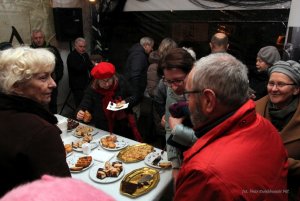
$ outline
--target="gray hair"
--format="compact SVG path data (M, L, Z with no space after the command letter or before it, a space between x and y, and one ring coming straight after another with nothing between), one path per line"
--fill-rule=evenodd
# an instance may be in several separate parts
M38 33L42 33L43 37L45 37L45 36L44 32L40 29L36 29L32 30L31 36L33 39L34 34Z
M76 39L74 43L75 45L79 43L80 42L86 42L86 40L84 38L80 37L76 38Z
M147 45L153 46L154 44L154 40L152 38L148 37L144 37L140 39L140 45L145 46L143 45L149 44Z
M249 83L247 74L248 70L246 66L230 54L224 53L215 53L208 56L204 57L195 63L191 75L193 75L192 80L192 90L197 90L210 89L214 91L219 102L226 106L233 107L231 106L237 107L244 103L248 98L248 91Z
M34 74L38 73L47 72L51 72L54 70L55 62L55 58L53 53L46 49L42 48L33 49L29 47L23 47L11 48L0 52L0 91L6 94L13 94L13 88L14 84L26 81L31 79Z

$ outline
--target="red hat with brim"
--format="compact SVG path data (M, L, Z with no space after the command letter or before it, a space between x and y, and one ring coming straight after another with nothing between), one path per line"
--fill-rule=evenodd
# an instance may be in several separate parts
M111 78L115 73L115 66L112 64L108 62L101 62L95 66L94 67L91 72L91 75L96 79L104 79Z

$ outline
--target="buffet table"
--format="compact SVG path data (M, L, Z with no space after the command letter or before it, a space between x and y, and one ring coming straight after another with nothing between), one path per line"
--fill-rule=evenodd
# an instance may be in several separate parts
M122 178L114 182L110 183L99 183L95 182L90 178L89 173L92 167L89 168L81 172L76 172L72 173L72 177L83 181L103 191L119 201L130 201L134 200L138 201L141 200L146 201L159 200L162 196L167 187L172 181L172 170L168 169L160 170L159 172L160 176L160 180L155 188L149 192L136 198L132 198L125 195L121 194L120 189L120 185L123 178L129 173L134 170L144 167L148 167L144 161L138 161L140 162L128 163L123 163L124 170L125 174ZM120 150L116 151L111 151L107 150L100 146L96 148L88 155L93 155L93 153L99 152L103 153L105 159L108 155L110 159L111 157L110 161L118 161L117 157L116 157ZM62 129L63 133L60 135L65 145L72 142L78 140L78 138L72 135L72 133ZM99 142L99 139L104 136L109 134L108 132L94 128L96 133L93 137L93 141ZM68 119L60 115L56 115L60 125L64 124ZM124 139L128 145L134 145L139 143L135 141L127 138L119 137ZM72 151L74 152L68 157L80 156L87 156L81 152ZM102 162L94 160L93 166L101 163ZM162 151L156 148L154 148L157 152Z

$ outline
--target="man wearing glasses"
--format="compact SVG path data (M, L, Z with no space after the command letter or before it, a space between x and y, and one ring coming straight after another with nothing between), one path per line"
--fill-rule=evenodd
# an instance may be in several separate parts
M226 53L216 53L203 58L196 63L187 78L184 94L188 95L188 105L192 122L194 127L195 133L198 139L193 146L184 153L184 160L176 182L176 186L175 201L186 200L192 201L205 200L221 200L225 201L240 200L287 200L288 193L287 186L287 156L282 141L278 132L269 121L255 112L255 104L248 96L248 86L247 67L234 57Z

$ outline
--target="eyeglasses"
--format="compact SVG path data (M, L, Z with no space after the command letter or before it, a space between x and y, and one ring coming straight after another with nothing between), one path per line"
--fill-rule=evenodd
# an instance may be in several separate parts
M174 85L178 86L176 85L180 85L183 84L184 80L185 79L172 80L168 80L164 78L163 79L164 84L170 87L170 86Z
M184 91L183 94L185 99L188 100L190 95L190 94L195 93L202 93L202 91L198 90L194 90L192 91Z
M276 88L280 89L286 87L284 86L293 85L297 85L294 83L289 83L277 82L279 83L272 82L268 82L267 86L273 88L275 85L276 87Z

